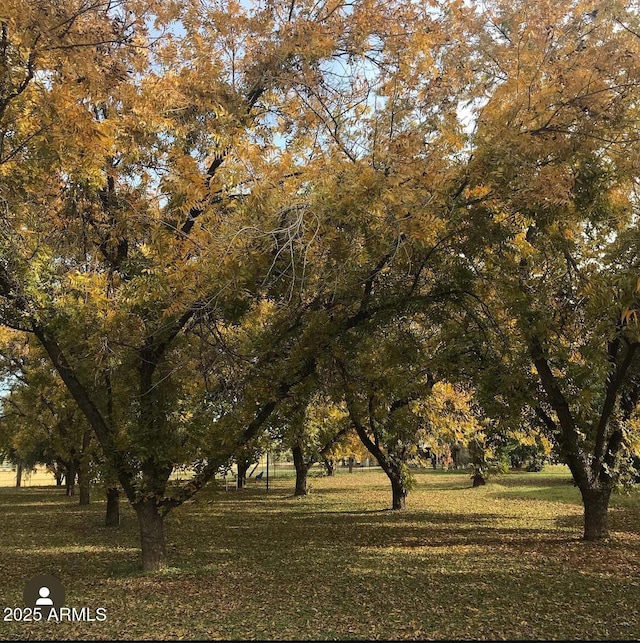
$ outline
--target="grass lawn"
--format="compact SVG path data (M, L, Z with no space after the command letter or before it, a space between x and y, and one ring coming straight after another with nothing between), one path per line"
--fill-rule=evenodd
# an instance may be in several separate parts
M239 492L208 490L170 515L167 526L171 568L161 573L146 576L137 570L138 538L134 513L123 502L123 524L119 530L103 528L104 503L98 500L85 509L54 487L0 488L0 578L0 607L21 606L24 583L33 575L49 573L59 577L66 589L68 606L108 609L106 623L0 623L1 639L178 639L182 638L351 639L385 638L454 639L640 639L640 496L615 496L611 513L612 540L599 546L579 541L583 517L578 495L565 468L553 467L542 473L510 473L479 489L470 489L468 473L419 472L417 488L409 497L406 512L387 511L392 496L385 476L376 470L312 479L312 494L304 499L292 498L292 479L275 479L268 495L263 485Z

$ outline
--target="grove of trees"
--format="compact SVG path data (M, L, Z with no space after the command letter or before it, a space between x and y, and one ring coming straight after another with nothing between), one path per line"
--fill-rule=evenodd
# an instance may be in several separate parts
M280 440L292 449L299 475L296 493L306 494L306 472L313 462L326 461L354 431L391 480L393 509L403 508L412 480L406 464L443 441L473 441L480 451L517 434L553 445L583 495L585 539L606 539L611 490L634 473L640 396L640 238L638 190L640 171L640 16L631 3L615 0L522 1L296 0L6 0L0 10L0 359L4 385L0 434L2 449L18 458L60 464L70 482L99 478L115 502L121 487L139 520L143 569L153 570L165 565L164 518L235 460L243 471L268 440Z

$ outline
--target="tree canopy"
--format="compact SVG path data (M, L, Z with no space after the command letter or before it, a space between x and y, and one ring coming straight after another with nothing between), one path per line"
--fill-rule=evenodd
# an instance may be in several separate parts
M461 398L475 390L485 412L510 416L512 427L524 413L534 414L569 465L586 501L588 538L605 536L608 494L637 442L634 420L640 394L638 378L638 101L640 30L636 13L623 2L438 2L221 1L85 0L27 2L14 0L0 10L0 318L5 327L35 337L86 421L139 517L144 568L155 569L164 562L163 517L196 492L260 433L274 411L300 413L333 372L355 429L366 443L365 416L394 443L416 444L424 400L436 381L450 382ZM190 467L193 479L169 481L176 467ZM474 423L459 412L457 430Z

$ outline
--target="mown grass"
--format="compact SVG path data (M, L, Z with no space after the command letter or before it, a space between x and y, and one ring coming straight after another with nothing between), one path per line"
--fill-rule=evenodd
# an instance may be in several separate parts
M24 583L35 574L50 573L58 577L66 588L68 606L106 607L109 618L103 623L0 623L2 639L181 639L373 639L377 638L460 639L640 639L640 497L615 497L611 517L613 539L602 545L581 542L582 509L566 470L559 467L539 474L508 474L482 488L471 490L467 473L421 472L405 512L389 512L390 492L385 476L376 470L312 479L312 495L301 500L291 497L291 480L275 479L268 495L262 485L238 492L209 490L169 516L167 527L171 567L162 573L146 575L137 571L137 527L133 513L125 506L120 530L102 527L104 502L81 508L54 488L0 489L0 578L0 606L21 606Z

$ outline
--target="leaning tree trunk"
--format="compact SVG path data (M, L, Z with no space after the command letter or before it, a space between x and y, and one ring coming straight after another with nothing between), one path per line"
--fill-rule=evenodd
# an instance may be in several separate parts
M134 506L139 522L141 540L142 562L142 567L144 571L156 571L164 567L166 563L166 552L164 532L164 516L160 513L154 499L137 502Z
M402 510L406 508L406 500L408 493L405 480L402 474L401 463L388 457L377 447L377 454L374 454L383 470L389 479L392 487L392 510Z
M120 524L120 490L116 487L108 487L106 493L107 500L106 511L106 516L105 523L107 527L118 527Z
M296 479L294 496L306 496L308 492L307 485L307 475L311 465L304 457L302 450L299 444L293 446L292 450L294 465L296 472Z
M379 444L377 438L373 441L358 418L353 412L352 408L349 406L349 412L355 429L362 442L366 447L369 452L377 461L391 482L392 492L392 510L403 510L406 506L406 499L408 491L402 469L403 465L402 459L392 457L383 451ZM350 457L349 464L353 461Z
M608 508L611 492L611 488L596 488L580 487L584 508L584 539L588 541L596 541L605 539L609 537L608 514Z

